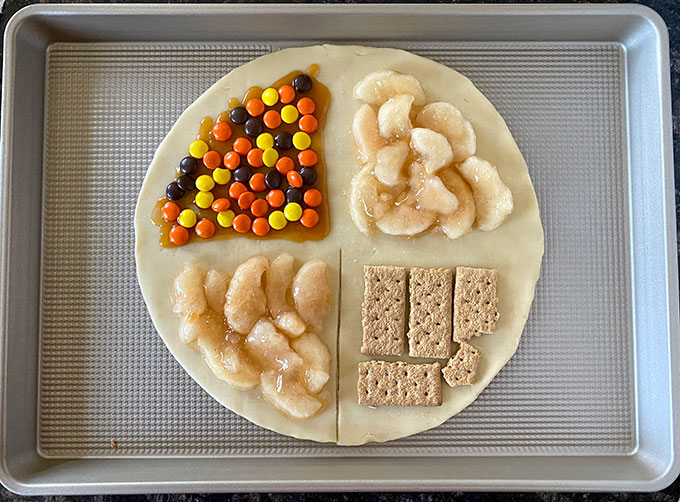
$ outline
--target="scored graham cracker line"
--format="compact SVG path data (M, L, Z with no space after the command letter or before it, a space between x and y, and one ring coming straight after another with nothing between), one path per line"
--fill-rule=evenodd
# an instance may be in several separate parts
M441 406L442 400L441 364L437 362L429 364L409 364L402 362L389 363L382 361L365 361L358 364L359 379L357 384L358 400L360 405L373 406Z
M405 351L405 341L407 272L405 268L386 266L364 266L364 298L362 306L362 321L363 335L361 353L373 355L403 355Z
M497 308L498 299L496 290L497 278L497 270L480 268L456 267L456 273L454 303L453 340L460 343L480 334L491 334L495 329L499 314Z
M410 308L408 337L409 345L409 356L414 357L441 358L449 358L451 354L452 306L453 285L452 271L448 269L430 269L412 268L410 275L409 287L410 295Z

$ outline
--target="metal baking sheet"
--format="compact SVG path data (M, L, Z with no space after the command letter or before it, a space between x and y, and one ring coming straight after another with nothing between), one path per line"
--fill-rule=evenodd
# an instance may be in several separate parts
M195 9L179 6L46 6L25 8L11 22L6 33L2 126L3 180L3 222L9 230L3 238L3 309L2 482L22 493L342 489L656 489L677 476L677 358L677 282L666 35L662 20L651 11L637 6L575 7L364 6L355 8L223 6ZM400 47L464 72L491 100L505 118L527 160L537 193L546 232L546 255L534 305L517 354L474 404L436 429L394 442L347 448L294 440L260 428L221 407L182 371L153 329L135 280L131 216L139 187L156 146L183 109L224 73L260 55L285 47L321 41ZM275 461L283 456L295 459L292 469ZM305 32L306 41L284 38ZM234 29L224 38L226 20Z

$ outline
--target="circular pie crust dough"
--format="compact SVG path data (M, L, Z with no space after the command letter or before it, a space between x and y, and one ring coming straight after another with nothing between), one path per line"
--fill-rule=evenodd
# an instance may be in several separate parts
M502 117L468 78L445 66L407 52L393 49L327 45L288 49L258 58L223 77L186 109L160 145L149 168L140 193L135 215L136 259L138 280L154 325L175 358L202 387L220 403L258 425L292 437L352 445L396 439L435 427L471 404L516 351L532 302L544 248L543 232L535 193L523 158ZM321 68L316 78L330 89L331 101L323 134L331 224L330 234L322 241L297 243L279 239L259 241L244 237L195 243L176 248L162 248L159 243L159 229L149 218L166 185L174 179L176 166L196 137L201 119L223 112L230 97L241 97L250 86L264 87L293 70L305 71L311 64L319 64ZM367 74L385 68L415 76L422 83L428 101L445 101L457 106L473 125L477 139L477 155L493 163L514 197L514 210L502 226L490 232L474 231L456 240L432 234L410 239L376 233L369 238L359 233L350 218L347 197L350 180L360 166L354 156L351 121L361 103L352 99L353 86ZM247 257L261 253L271 259L283 251L300 258L297 266L312 258L324 259L331 267L331 285L335 293L332 309L320 334L331 350L335 363L328 387L332 400L324 412L313 419L297 423L282 416L255 391L237 391L214 376L199 354L183 344L178 335L180 319L173 313L169 295L174 277L183 263L192 261L206 269L218 268L231 272ZM443 381L443 406L430 408L364 407L357 404L357 364L372 357L360 355L364 265L393 265L428 268L466 266L494 268L498 271L499 319L496 332L469 341L483 352L476 385L451 388ZM425 361L404 357L380 358L415 363Z

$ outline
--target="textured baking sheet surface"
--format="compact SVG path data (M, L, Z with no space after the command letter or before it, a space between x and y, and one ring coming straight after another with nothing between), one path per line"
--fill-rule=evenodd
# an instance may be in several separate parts
M546 253L535 302L517 353L474 404L436 429L393 442L348 449L296 440L262 429L221 407L182 370L155 333L136 282L133 249L133 212L138 190L155 148L184 108L227 71L275 48L268 44L192 44L170 45L118 44L56 44L48 54L44 191L43 310L41 352L39 443L43 455L58 457L117 455L289 455L626 454L635 448L630 282L627 249L624 62L618 45L611 44L393 44L451 66L471 78L503 114L526 159L536 188L546 233Z

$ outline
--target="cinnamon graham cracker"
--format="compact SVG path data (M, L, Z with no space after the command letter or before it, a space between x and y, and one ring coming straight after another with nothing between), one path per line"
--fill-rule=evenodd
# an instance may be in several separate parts
M429 364L409 364L402 362L367 361L359 363L358 368L359 377L357 387L359 404L369 406L440 406L442 402L441 364L437 362Z
M430 269L412 268L410 275L409 287L410 295L410 309L408 339L409 343L409 356L414 357L441 358L450 358L451 352L453 278L451 269Z
M364 266L364 298L362 308L362 319L363 337L361 349L362 354L379 355L403 355L405 351L406 299L407 272L405 268L388 266Z
M481 358L481 352L470 344L462 342L458 351L448 362L442 371L445 380L452 387L464 385L471 385L475 382L478 368Z
M457 267L456 272L453 315L453 341L458 342L466 341L474 336L493 333L499 316L497 308L498 299L496 291L497 277L496 270L479 268Z

